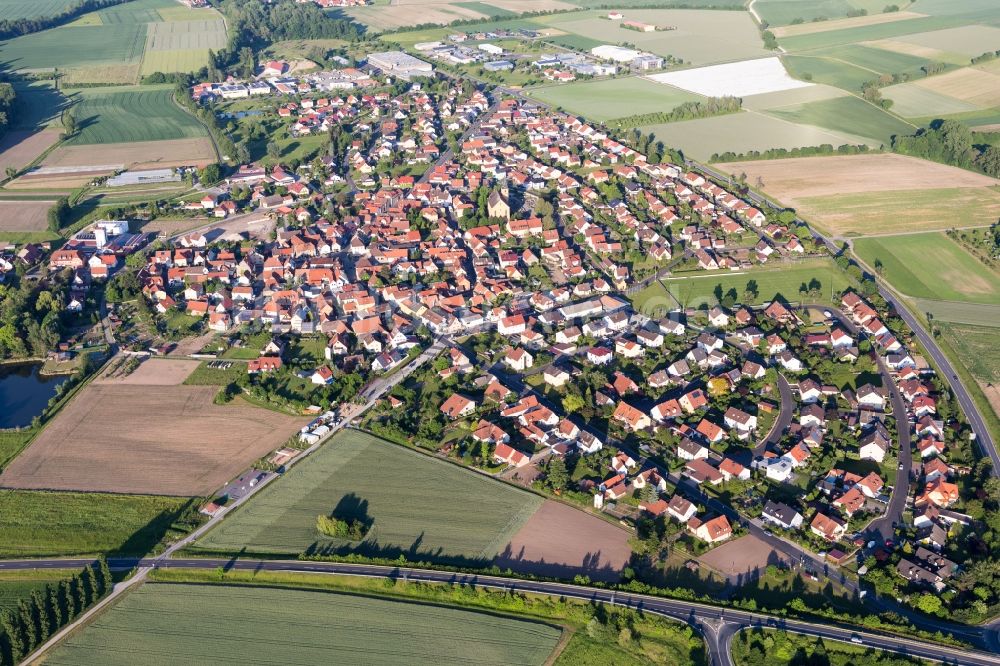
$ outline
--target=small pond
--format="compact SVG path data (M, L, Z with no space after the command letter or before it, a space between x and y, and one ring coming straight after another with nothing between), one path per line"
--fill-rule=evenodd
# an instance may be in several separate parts
M28 426L34 417L40 415L55 392L58 385L70 378L69 375L46 376L39 374L42 367L39 363L12 365L0 365L0 429Z

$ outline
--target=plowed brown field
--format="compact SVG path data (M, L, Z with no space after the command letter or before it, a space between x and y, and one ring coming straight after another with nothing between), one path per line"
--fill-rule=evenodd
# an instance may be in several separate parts
M81 391L19 457L0 474L0 488L96 491L187 496L208 495L262 456L276 448L296 432L304 420L243 404L215 405L212 400L219 387L197 386L140 386L118 383L92 383Z

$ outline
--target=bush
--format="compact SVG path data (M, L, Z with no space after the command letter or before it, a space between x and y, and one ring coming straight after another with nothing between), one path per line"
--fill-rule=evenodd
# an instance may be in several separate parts
M359 541L363 539L366 531L365 526L360 520L345 521L332 516L321 515L317 516L317 530L326 535L335 538L353 541Z

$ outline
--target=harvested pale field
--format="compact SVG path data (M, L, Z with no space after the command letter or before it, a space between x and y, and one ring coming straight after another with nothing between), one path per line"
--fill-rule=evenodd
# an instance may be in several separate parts
M935 30L907 35L898 37L899 41L930 47L944 51L962 53L972 58L988 51L995 51L1000 43L1000 28L986 25L964 25L964 26Z
M995 414L1000 418L1000 387L982 382L977 382L988 401Z
M973 188L967 187L917 190L872 191L867 193L845 194L802 198L798 212L831 234L862 235L940 230L955 227L988 225L1000 218L1000 192L995 188Z
M203 349L216 335L216 332L212 331L201 335L185 338L177 342L174 348L167 354L172 357L182 357L197 353Z
M882 90L882 96L893 101L893 113L908 118L917 118L938 117L947 115L979 111L980 107L974 104L951 97L918 85L914 82L909 82L888 87Z
M25 201L0 201L0 231L4 232L23 231L45 231L47 227L47 212L54 202L48 201L23 200Z
M33 161L58 139L60 132L55 129L43 129L38 131L30 130L9 130L0 141L0 172L4 172L10 167L17 169L23 168Z
M765 190L786 205L797 206L803 198L852 193L864 193L891 190L922 190L930 188L981 188L1000 185L1000 180L958 168L907 156L887 153L847 156L828 156L722 163L714 166L730 173L748 173L748 183L762 178Z
M219 387L203 386L138 386L92 383L74 397L21 455L0 474L0 488L71 490L187 496L209 495L262 456L279 447L302 426L304 420L249 406L212 404Z
M428 5L417 5L372 6L352 7L342 10L345 15L377 32L389 31L421 24L446 24L456 20L481 19L487 18L486 14L452 4L440 4Z
M777 38L781 38L860 27L907 20L926 17L925 14L907 11L875 14L864 16L802 23L797 25L789 25L769 28Z
M187 231L196 228L205 224L208 221L204 219L197 219L181 218L177 219L157 218L141 225L141 231L148 233L155 233L158 235L169 236Z
M179 386L201 363L197 360L171 360L156 358L151 358L144 361L130 374L123 376L115 376L115 372L108 375L103 375L94 380L94 384L135 385L158 386Z
M52 152L44 161L44 166L87 166L97 164L101 165L119 163L133 169L196 165L205 165L215 160L215 153L210 139L206 137L170 140L71 146L61 146Z
M969 103L984 108L1000 106L1000 75L975 68L968 67L913 82L914 85L954 99Z
M789 564L788 558L776 550L766 542L753 535L745 535L715 548L698 558L700 562L730 577L743 576L750 574L761 573L770 565Z
M98 177L112 174L116 170L123 167L123 165L95 165L91 167L55 167L49 168L43 167L33 169L24 175L7 184L5 189L16 190L32 189L49 190L73 189L86 184Z
M622 570L628 562L632 552L628 544L629 534L623 529L580 510L549 499L523 526L496 558L495 564L503 568L545 576L568 578L578 574L589 576L593 580L613 581L618 579Z
M861 45L890 51L906 55L959 65L967 65L970 58L964 54L947 51L928 46L906 42L896 39L883 39L860 43Z

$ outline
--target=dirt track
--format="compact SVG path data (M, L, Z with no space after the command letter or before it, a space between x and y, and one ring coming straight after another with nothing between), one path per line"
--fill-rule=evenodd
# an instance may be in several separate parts
M629 533L623 529L585 512L549 499L527 522L497 557L495 563L502 568L509 566L518 570L547 576L588 575L592 580L616 581L632 553L628 545Z
M215 405L212 401L219 387L199 386L145 386L92 383L73 399L18 458L0 476L0 488L97 491L188 496L199 496L211 493L263 455L275 449L295 433L305 420L246 405Z

